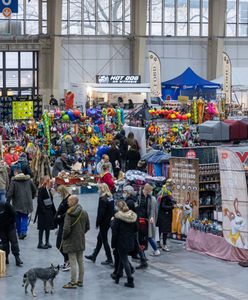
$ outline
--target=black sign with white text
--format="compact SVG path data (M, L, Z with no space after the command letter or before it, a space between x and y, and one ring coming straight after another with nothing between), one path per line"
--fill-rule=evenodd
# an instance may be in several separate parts
M141 83L141 76L139 75L96 75L96 83L103 84L136 84Z

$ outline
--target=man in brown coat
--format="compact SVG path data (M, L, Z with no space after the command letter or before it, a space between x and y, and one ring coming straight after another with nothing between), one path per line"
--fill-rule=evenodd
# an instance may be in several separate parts
M74 194L68 198L68 202L69 208L67 211L65 218L63 232L63 240L62 245L64 254L68 252L71 269L71 281L62 287L69 289L83 286L84 269L83 262L83 252L85 249L85 234L90 228L89 218L87 212L83 210L82 206L78 203L78 199ZM77 278L77 263L79 268L78 281Z

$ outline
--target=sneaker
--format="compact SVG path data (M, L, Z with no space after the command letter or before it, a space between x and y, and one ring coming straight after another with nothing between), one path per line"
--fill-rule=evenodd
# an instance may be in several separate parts
M89 256L85 255L85 258L92 261L94 264L96 260L95 256L91 255L87 255Z
M66 262L62 268L62 272L65 272L70 270L70 263L68 262L67 264Z
M163 245L162 248L162 250L166 252L170 252L170 250L167 245Z
M138 270L141 269L144 269L148 267L148 266L147 262L143 262L135 268Z
M152 251L154 252L150 253L150 256L160 256L160 254L161 254L159 250L155 250L157 251Z

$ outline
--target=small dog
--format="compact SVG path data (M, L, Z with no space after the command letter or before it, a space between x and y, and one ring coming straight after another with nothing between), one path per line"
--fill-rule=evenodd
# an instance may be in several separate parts
M36 295L34 291L37 279L41 279L43 281L44 285L44 289L45 293L48 293L47 286L47 282L49 282L51 287L51 295L53 292L54 286L53 282L58 273L60 268L59 265L56 267L51 264L51 266L47 268L33 268L29 270L24 274L23 279L23 288L25 285L25 294L29 293L27 289L30 283L31 287L31 292L34 298Z

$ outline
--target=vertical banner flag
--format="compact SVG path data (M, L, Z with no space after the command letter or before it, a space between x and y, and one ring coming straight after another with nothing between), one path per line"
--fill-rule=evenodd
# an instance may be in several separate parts
M225 95L226 104L230 104L232 99L232 70L231 61L227 53L223 52L223 92Z
M240 159L236 153L232 150L230 148L218 147L218 154L220 170L221 188L222 201L223 219L223 233L226 241L235 247L243 249L248 249L248 207L247 186L246 181L245 170L243 165Z
M150 94L151 98L160 97L162 96L161 89L161 66L159 57L153 52L151 51L149 51L149 58L150 76L150 86L151 92Z
M18 13L18 0L0 0L0 12L2 12L2 14L6 17L10 17L12 13Z

